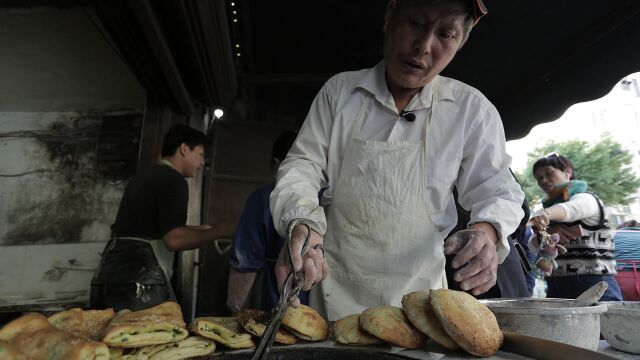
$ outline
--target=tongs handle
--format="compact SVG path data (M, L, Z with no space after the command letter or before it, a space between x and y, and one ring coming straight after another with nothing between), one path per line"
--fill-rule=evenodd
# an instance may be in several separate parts
M301 256L302 258L310 246L311 228L312 223L305 219L295 219L288 225L286 241L288 252L289 262L291 270L284 283L278 304L275 310L274 315L264 332L261 339L252 356L252 360L262 360L267 359L270 349L274 341L285 313L289 305L298 295L304 283L304 273L301 271L295 272L293 267L291 238L293 230L296 225L301 224L306 227L308 232L301 250Z

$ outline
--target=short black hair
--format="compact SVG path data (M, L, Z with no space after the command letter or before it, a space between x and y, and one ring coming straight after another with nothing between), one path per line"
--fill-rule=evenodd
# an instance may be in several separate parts
M170 156L174 155L179 146L184 143L191 149L193 149L197 146L205 146L210 143L208 137L200 131L185 125L178 124L171 127L165 135L163 141L161 153L162 157Z
M288 130L281 133L276 140L273 145L272 150L272 158L275 158L281 161L285 159L287 154L289 150L293 144L296 138L298 133L297 131Z
M540 167L550 166L562 171L569 169L571 169L571 173L570 180L574 180L576 177L575 169L571 161L567 158L561 155L556 153L551 154L539 159L534 163L532 171L535 177L535 173Z

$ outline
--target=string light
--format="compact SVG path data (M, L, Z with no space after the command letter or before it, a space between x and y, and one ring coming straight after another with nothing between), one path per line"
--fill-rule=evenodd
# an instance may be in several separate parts
M234 29L239 29L234 25L238 25L238 11L235 10L235 8L233 8L232 11L234 27ZM235 46L236 54L235 52L236 57L240 58L242 54L241 53L239 50L240 48L240 44L239 42L235 42ZM235 2L230 2L231 7L235 7Z

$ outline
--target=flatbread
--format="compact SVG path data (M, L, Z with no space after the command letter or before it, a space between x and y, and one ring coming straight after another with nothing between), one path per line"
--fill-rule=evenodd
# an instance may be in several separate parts
M105 344L89 340L64 331L58 330L50 324L45 316L35 313L30 313L12 321L3 327L0 331L0 340L8 342L14 350L33 360L109 360L109 350Z
M215 350L216 346L214 341L212 340L197 336L192 336L177 342L157 345L152 345L138 348L125 350L125 354L118 356L110 360L177 360L212 354Z
M207 338L212 339L225 346L234 349L251 348L255 346L251 335L245 332L240 325L235 317L201 317L196 319L190 324L189 329L192 333Z
M335 340L337 343L349 345L370 345L383 343L382 340L366 332L360 328L359 319L360 314L352 314L337 320L334 324L334 332Z
M318 341L327 340L329 333L329 328L327 323L317 311L303 304L296 308L289 306L286 311L281 324L296 336L304 340L313 341Z
M264 311L252 309L243 309L238 316L238 320L242 327L248 332L256 336L261 337L266 329L272 317L270 313ZM280 328L277 333L274 341L281 344L290 345L298 343L297 338L285 330Z
M26 356L18 351L15 347L8 342L0 339L0 360L28 360Z
M83 310L79 308L72 309L56 313L50 316L48 320L53 326L60 330L66 331L85 338L95 340L100 340L100 335L103 330L110 322L115 317L115 311L111 308L103 310Z
M440 322L431 305L428 291L418 291L404 295L402 299L402 307L408 320L419 330L444 347L450 349L455 350L460 348L446 332Z
M359 317L359 323L362 329L370 334L394 345L410 349L415 349L423 346L426 341L425 335L416 329L407 319L402 309L397 307L389 306L377 306L365 310Z
M503 335L498 325L495 315L484 305L472 296L465 292L446 289L430 290L430 300L433 308L447 334L464 350L474 355L486 357L496 354L503 343Z
M104 329L102 341L110 347L129 348L134 348L152 345L156 345L180 341L186 338L188 334L182 315L180 306L174 302L166 302L159 305L146 309L134 312L128 311L121 311L116 315L107 328Z

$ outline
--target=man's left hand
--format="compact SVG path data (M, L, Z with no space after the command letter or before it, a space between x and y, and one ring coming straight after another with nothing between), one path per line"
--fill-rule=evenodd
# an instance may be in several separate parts
M472 225L469 229L458 231L447 239L444 245L444 251L445 255L457 254L452 261L452 267L459 270L454 273L454 280L459 283L462 290L472 290L473 295L479 295L486 292L496 284L497 277L498 257L496 249L496 244L498 240L498 236L493 226L487 223L479 223Z

